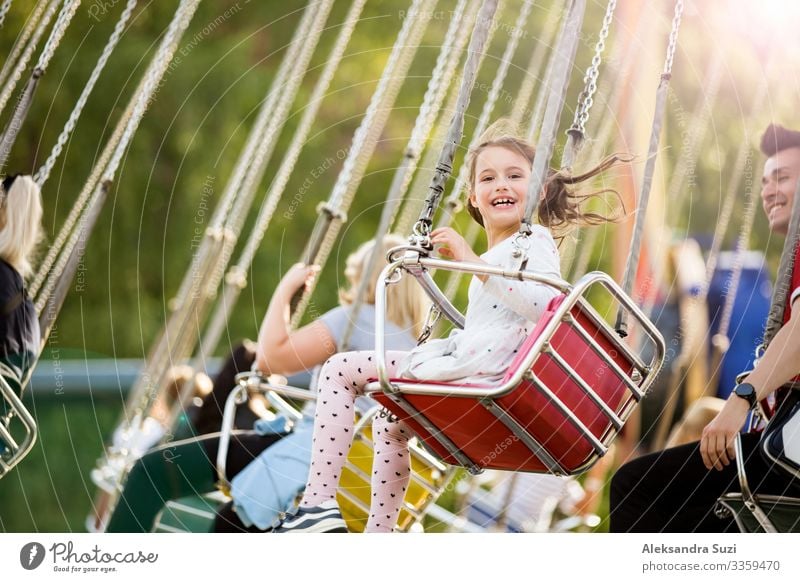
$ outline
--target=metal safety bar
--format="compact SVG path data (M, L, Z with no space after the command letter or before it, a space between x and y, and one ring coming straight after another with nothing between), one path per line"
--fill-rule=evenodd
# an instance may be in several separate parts
M0 479L18 464L32 449L36 441L38 433L38 427L33 417L4 377L0 374L0 394L9 410L8 414L0 418ZM11 423L14 418L18 420L24 429L24 436L18 444L11 434Z
M565 417L602 457L636 405L628 405L620 412L612 411L585 381L549 345L560 324L565 323L575 330L594 352L623 383L636 403L646 394L661 368L666 350L663 337L645 315L607 274L595 271L584 276L573 286L562 280L523 270L512 271L480 264L432 259L404 246L402 258L397 251L389 253L390 263L381 274L376 288L376 361L379 383L367 386L367 392L381 390L395 403L419 423L461 464L474 473L482 470L423 414L408 401L405 395L428 395L477 399L526 445L549 470L556 474L565 474L564 469L527 430L495 403L495 399L507 395L524 380L530 381ZM406 382L390 379L387 372L385 343L387 286L398 282L404 271L420 280L419 274L430 269L442 269L477 275L497 276L513 280L528 281L548 285L567 295L512 375L499 385L483 385L458 386L419 382ZM574 413L570 408L530 371L537 359L544 353L567 373L597 406L613 428L599 439ZM648 365L614 333L613 328L598 315L584 299L584 295L597 284L607 291L620 307L637 321L653 346L653 355ZM633 372L628 375L570 313L577 306L597 327L609 342L632 362ZM437 294L428 293L435 302Z

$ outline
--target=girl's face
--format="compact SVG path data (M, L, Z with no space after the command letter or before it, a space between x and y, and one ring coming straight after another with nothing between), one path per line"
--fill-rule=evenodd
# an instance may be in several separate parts
M521 222L526 206L527 189L529 184L531 163L521 153L499 146L490 146L482 151L476 159L475 172L475 180L470 198L470 204L477 208L483 218L484 225L489 235L500 234L517 229Z

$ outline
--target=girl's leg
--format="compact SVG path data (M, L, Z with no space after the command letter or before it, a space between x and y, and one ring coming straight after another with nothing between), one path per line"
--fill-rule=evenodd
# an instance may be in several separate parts
M318 392L312 443L312 456L308 482L300 506L313 507L335 498L338 483L352 443L354 422L354 403L357 396L362 395L364 386L377 375L374 351L361 351L335 354L324 365L319 375ZM389 374L393 375L404 352L387 352L387 366Z
M368 532L392 532L402 506L410 476L408 441L411 435L410 431L403 421L393 422L377 414L373 423L373 438L375 452L371 482L372 493L370 514L366 530Z

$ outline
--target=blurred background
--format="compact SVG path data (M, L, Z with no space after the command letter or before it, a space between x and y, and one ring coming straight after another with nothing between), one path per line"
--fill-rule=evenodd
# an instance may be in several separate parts
M174 299L307 3L300 0L277 2L202 0L127 151L82 260L80 278L70 290L25 398L41 428L33 453L0 482L0 531L81 531L95 491L88 476L118 420L127 393L166 320ZM763 160L754 148L740 185L730 183L741 142L755 143L770 121L800 129L797 110L800 39L793 27L800 19L800 4L788 0L687 0L675 58L646 231L646 259L668 290L676 281L658 262L669 244L694 238L707 250L729 188L737 188L732 221L721 248L730 251L736 241L746 188L758 188ZM322 202L328 199L410 5L409 0L368 0L250 270L247 283L215 352L203 354L202 364L209 370L242 338L255 338L275 284L290 265L300 260ZM588 129L588 141L576 170L616 151L635 154L634 163L603 186L616 187L632 210L646 156L655 99L675 3L620 0L609 34ZM179 2L141 0L44 189L46 245L54 239L144 71ZM395 168L399 166L456 2L440 0L433 13L320 280L306 318L336 306L345 256L374 233ZM48 156L126 2L83 0L55 53L6 165L6 172L34 172ZM247 233L302 114L351 4L336 0L309 66L242 231ZM535 1L491 119L512 114L532 51L542 42L549 14L562 9L563 1ZM493 38L475 86L457 162L461 160L523 3L519 0L502 1ZM570 125L607 6L605 1L589 0L561 125L565 131ZM603 229L592 243L587 265L621 277L631 220ZM38 2L13 1L0 30L0 60L9 55ZM763 252L773 274L783 241L773 239L759 210L748 247ZM683 157L691 162L678 199L670 196L670 180ZM610 124L612 135L603 143L592 142L604 122ZM458 215L454 223L464 230L470 218ZM757 101L760 86L766 86L766 97ZM0 122L6 125L11 107L7 107Z

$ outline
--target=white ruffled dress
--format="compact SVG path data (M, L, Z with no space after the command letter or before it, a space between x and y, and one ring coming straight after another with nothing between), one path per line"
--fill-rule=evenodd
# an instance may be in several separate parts
M492 383L503 377L522 342L532 330L550 300L559 293L555 288L532 282L514 281L497 277L488 277L485 283L473 276L468 293L468 303L463 330L454 330L448 337L432 340L412 350L399 370L399 376L412 379L436 381L462 381L466 383ZM558 250L549 230L536 224L529 238L527 269L551 277L561 278ZM513 235L480 256L487 264L511 270L519 270L523 259L513 257Z

